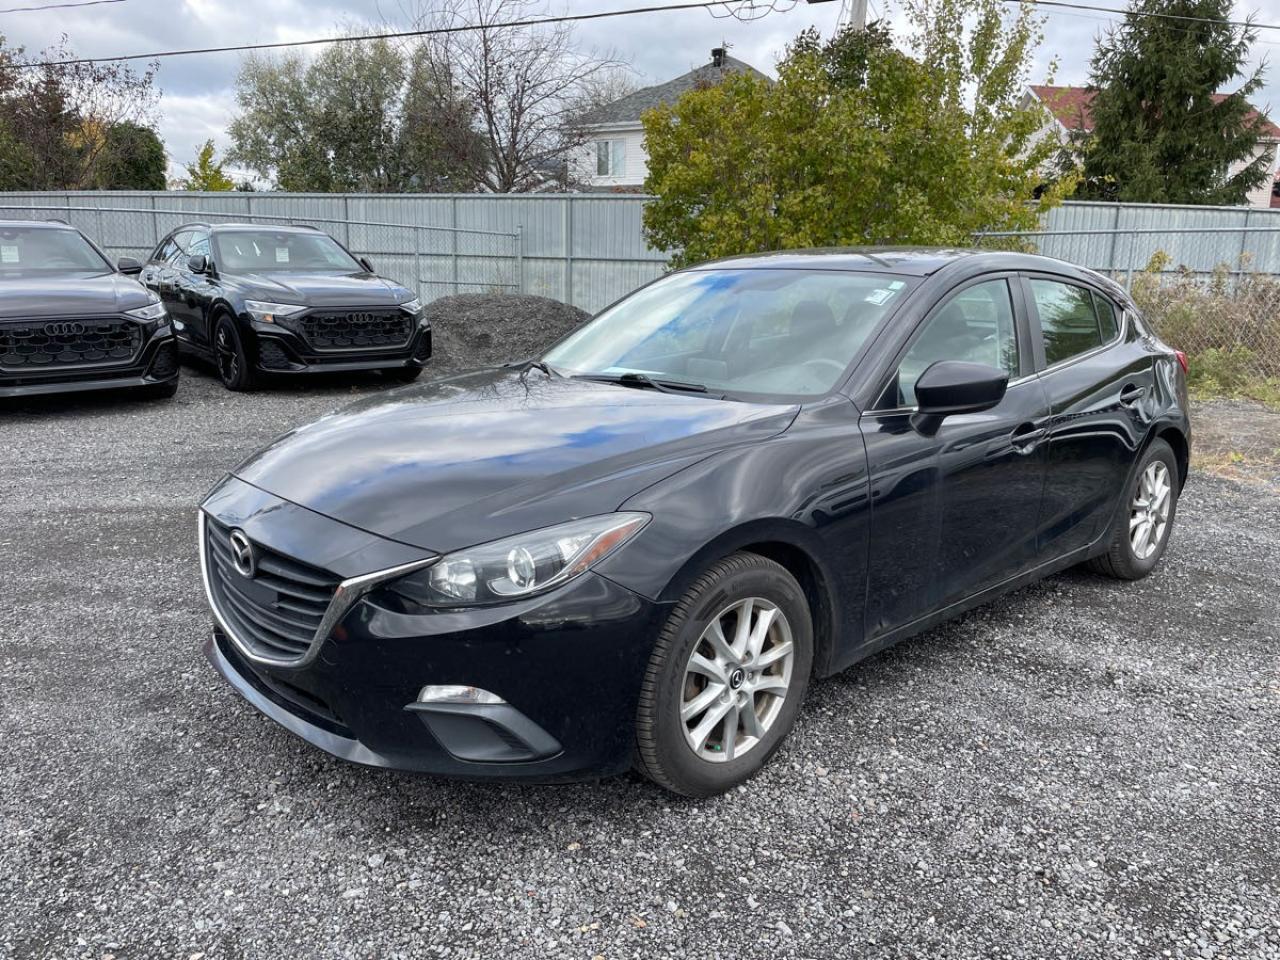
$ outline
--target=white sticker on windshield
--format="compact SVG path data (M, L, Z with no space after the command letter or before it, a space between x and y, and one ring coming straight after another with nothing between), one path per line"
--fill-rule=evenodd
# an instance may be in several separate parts
M0 245L0 262L7 263L13 263L15 264L20 262L20 256L19 247L15 245Z
M278 263L289 263L289 249L286 247L275 247L275 261Z
M888 301L893 295L895 291L888 289L876 289L865 297L865 301L877 305L882 305Z

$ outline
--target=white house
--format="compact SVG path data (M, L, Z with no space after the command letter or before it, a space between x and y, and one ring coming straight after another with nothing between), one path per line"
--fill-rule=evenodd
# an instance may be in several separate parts
M641 116L646 110L674 101L686 91L719 83L727 74L742 72L765 76L749 65L732 57L722 47L711 50L711 61L667 82L644 88L594 110L586 117L587 141L575 153L572 162L575 179L589 189L634 192L640 190L648 172Z
M1036 85L1028 87L1023 103L1038 102L1048 109L1050 118L1037 137L1053 137L1063 143L1074 133L1092 131L1093 123L1090 109L1094 92L1084 87L1070 86ZM1254 157L1269 154L1271 175L1265 183L1250 193L1248 199L1248 206L1263 208L1280 205L1280 198L1273 196L1280 153L1280 128L1263 116L1263 133ZM1244 164L1236 164L1230 172L1235 173ZM1222 99L1224 95L1218 94L1215 98Z

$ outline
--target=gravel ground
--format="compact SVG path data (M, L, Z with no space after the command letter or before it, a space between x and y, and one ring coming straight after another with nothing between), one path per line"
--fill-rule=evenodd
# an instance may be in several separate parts
M0 407L0 956L48 958L541 957L1280 957L1279 499L1203 473L1186 489L1169 557L1151 579L1126 586L1074 571L1048 580L816 685L793 734L768 769L743 789L713 801L681 801L634 777L573 786L472 785L369 770L334 761L260 717L213 674L197 650L209 627L194 548L194 505L225 468L274 435L382 382L322 381L245 396L225 393L207 375L189 370L176 400L166 405L102 396Z

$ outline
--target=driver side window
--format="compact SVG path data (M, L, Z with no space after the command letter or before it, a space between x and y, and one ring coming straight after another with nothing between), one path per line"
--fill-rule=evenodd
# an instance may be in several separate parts
M914 386L920 375L934 363L945 359L985 364L1004 371L1012 378L1018 376L1019 360L1015 322L1009 286L1005 279L997 279L969 286L952 295L936 310L905 356L878 407L882 409L908 408L916 405Z

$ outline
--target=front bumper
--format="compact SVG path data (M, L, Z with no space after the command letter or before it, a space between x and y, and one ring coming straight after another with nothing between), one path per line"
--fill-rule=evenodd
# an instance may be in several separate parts
M315 350L300 333L280 323L267 324L255 321L251 324L256 337L255 369L272 374L314 374L406 368L421 368L432 355L432 338L430 325L417 325L407 342L393 347L379 348L368 347L339 350Z
M11 370L0 370L0 398L7 398L79 392L147 387L172 382L179 377L177 342L171 326L166 324L149 336L135 358L127 363L115 364L97 364L65 369L36 369L19 373Z
M589 573L546 595L496 607L407 615L375 589L347 611L304 664L293 666L256 663L219 625L205 645L205 653L219 673L257 709L312 744L336 756L361 764L467 778L526 778L547 781L593 778L622 772L631 765L635 713L644 670L668 606L649 601L603 577ZM238 480L228 480L204 507L221 523L237 526L258 544L297 556L301 540L319 536L342 576L359 575L352 558L379 558L389 542L274 498ZM429 683L477 686L503 698L505 710L488 705L438 706L417 703L420 690ZM310 562L325 562L312 552Z

